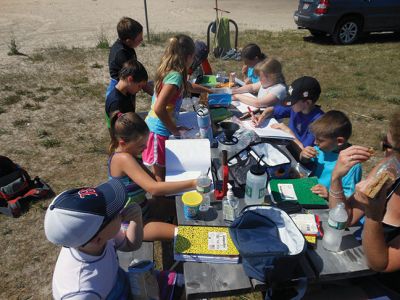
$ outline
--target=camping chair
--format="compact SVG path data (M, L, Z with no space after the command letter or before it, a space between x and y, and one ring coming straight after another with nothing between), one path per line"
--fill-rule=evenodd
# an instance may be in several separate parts
M225 17L219 16L219 11L222 15L222 12L229 13L229 11L223 10L218 8L217 0L215 2L216 7L214 8L216 11L216 20L210 23L207 29L207 46L209 51L211 50L210 43L210 34L212 31L215 35L213 45L213 53L216 58L220 58L226 56L233 56L238 52L236 52L238 40L238 27L236 22L231 19ZM235 39L234 48L231 48L229 23L233 24L235 28Z

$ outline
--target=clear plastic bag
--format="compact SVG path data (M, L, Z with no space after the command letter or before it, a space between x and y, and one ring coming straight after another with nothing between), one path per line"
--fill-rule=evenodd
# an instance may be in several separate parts
M380 175L381 173L385 171L390 173L392 178L396 181L399 177L400 179L400 162L396 156L392 155L384 160L384 161L379 167L376 172L376 176Z

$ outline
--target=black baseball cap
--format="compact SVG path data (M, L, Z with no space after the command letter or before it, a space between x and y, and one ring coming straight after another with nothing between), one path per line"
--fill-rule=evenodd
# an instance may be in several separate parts
M289 106L293 105L297 102L301 100L305 100L309 99L315 102L319 97L321 92L321 88L319 82L315 78L308 76L304 76L299 78L292 82L288 89L288 95L284 101L284 105Z

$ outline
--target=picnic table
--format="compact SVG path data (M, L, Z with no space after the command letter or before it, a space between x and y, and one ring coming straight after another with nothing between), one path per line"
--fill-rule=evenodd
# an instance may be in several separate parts
M345 231L341 248L342 251L336 253L325 250L322 246L321 240L318 240L317 245L315 249L309 248L299 263L299 269L297 273L299 277L306 277L310 283L351 278L372 275L374 272L368 268L360 242L355 238L353 234L359 227L352 227ZM183 265L187 299L203 298L236 295L254 291L264 291L268 288L265 283L259 281L248 277L245 273L241 264L219 264L188 262L184 262ZM223 218L221 201L212 201L212 206L208 212L200 214L200 217L196 220L191 220L185 219L183 212L183 204L181 200L181 196L176 196L176 207L177 211L178 225L207 226L230 226ZM319 215L322 222L322 227L325 227L328 216L328 209L315 209L310 212ZM292 164L297 163L292 154L288 149L288 144L277 142L276 146L282 149L290 157ZM213 160L220 157L219 149L213 148L211 152ZM244 199L240 198L238 212L245 206ZM269 197L266 195L266 203L271 203Z

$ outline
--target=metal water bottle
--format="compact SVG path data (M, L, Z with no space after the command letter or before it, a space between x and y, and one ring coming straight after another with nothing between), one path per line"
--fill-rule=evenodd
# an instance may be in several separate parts
M204 105L200 105L198 109L196 110L197 116L197 122L199 127L200 133L201 138L206 138L210 140L211 144L213 139L213 134L211 124L211 120L208 108Z

